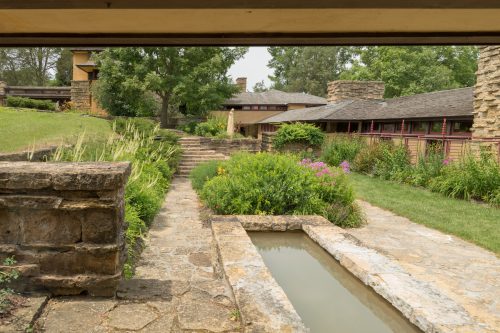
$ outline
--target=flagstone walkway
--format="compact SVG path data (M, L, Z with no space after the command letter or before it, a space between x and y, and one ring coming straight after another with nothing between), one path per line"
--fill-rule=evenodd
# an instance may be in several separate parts
M367 225L361 228L345 230L350 234L367 246L395 260L409 273L418 279L429 283L465 309L476 324L482 328L481 332L500 332L500 259L493 253L461 239L421 225L365 202L359 201L368 219Z
M153 223L145 249L137 266L135 277L121 285L118 294L118 299L95 299L87 297L75 297L55 298L50 301L38 323L37 330L53 333L82 332L88 333L129 332L240 332L240 319L230 287L222 280L217 279L214 274L211 251L212 235L210 227L200 220L200 204L188 179L174 179L162 210Z

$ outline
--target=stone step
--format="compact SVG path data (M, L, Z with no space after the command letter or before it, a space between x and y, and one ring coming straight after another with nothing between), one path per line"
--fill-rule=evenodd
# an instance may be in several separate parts
M220 157L216 157L218 156L212 157L207 156L205 157L197 157L185 158L181 159L180 163L189 162L210 161L213 160L223 160L226 158Z

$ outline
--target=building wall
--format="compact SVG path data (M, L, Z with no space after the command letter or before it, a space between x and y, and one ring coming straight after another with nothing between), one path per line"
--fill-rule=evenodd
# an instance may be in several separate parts
M306 104L288 104L288 110L303 109L307 107Z
M85 63L89 61L91 53L86 51L79 52L75 51L73 53L73 80L76 81L81 81L88 80L88 73L76 66L76 64L80 64Z

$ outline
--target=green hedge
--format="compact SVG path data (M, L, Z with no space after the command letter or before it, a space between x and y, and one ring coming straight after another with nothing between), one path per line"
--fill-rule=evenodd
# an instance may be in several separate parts
M273 140L273 144L275 148L280 149L285 145L289 143L301 143L313 146L321 146L324 142L325 138L325 134L318 128L312 124L300 123L295 123L291 124L282 124L278 130L277 129L276 135Z
M49 100L40 100L28 98L21 97L7 96L7 106L12 107L25 108L54 111L56 110L56 104Z

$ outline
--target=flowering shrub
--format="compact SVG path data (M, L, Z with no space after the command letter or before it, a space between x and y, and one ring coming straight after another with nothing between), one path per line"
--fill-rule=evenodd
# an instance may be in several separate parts
M301 123L295 123L291 124L285 124L281 125L276 134L273 140L273 145L278 149L289 143L301 143L313 146L321 146L325 139L325 134L317 127L311 124Z
M298 214L302 215L313 214L322 215L337 225L350 227L360 225L363 219L361 214L354 201L353 191L343 170L339 168L329 168L324 162L313 162L309 160L303 160L298 163L295 157L290 155L263 153L253 154L241 153L233 156L230 160L222 162L217 168L217 175L208 179L203 187L199 192L203 201L218 214L262 214L277 215Z

